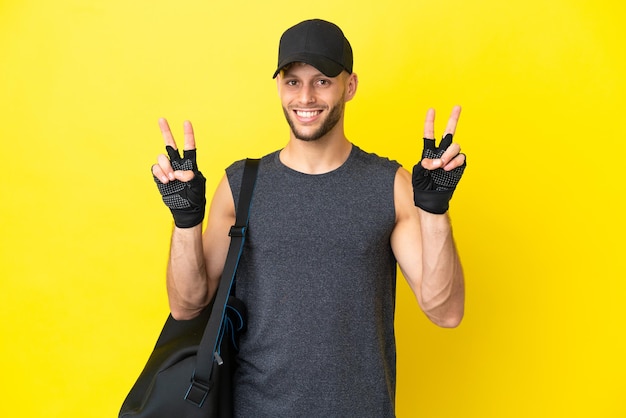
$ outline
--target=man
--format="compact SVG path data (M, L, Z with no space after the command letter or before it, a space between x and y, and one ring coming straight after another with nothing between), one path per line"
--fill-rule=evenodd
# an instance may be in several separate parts
M329 22L316 19L302 22L287 30L280 39L277 71L274 76L291 135L285 147L262 158L252 204L247 240L237 276L236 294L248 306L248 328L240 343L239 365L235 378L235 412L239 417L394 417L395 361L394 317L396 265L400 268L426 315L439 327L456 327L464 313L464 280L447 213L448 203L465 167L465 157L452 139L461 109L455 106L439 148L434 141L434 109L427 112L424 132L426 150L411 174L396 162L364 152L346 138L344 131L344 108L357 92L358 78L353 71L352 48L339 27ZM193 318L209 303L216 289L226 256L244 162L231 164L217 188L210 207L206 229L202 232L204 213L204 179L195 164L195 140L191 123L184 122L184 158L180 158L167 121L159 120L169 157L161 154L151 170L175 220L167 277L167 288L172 315L179 319Z

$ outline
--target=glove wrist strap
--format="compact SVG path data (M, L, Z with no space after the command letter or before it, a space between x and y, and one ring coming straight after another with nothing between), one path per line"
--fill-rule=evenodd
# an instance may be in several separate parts
M426 190L418 190L414 188L414 202L417 207L427 212L435 214L443 214L447 212L449 208L449 202L455 190L440 191Z

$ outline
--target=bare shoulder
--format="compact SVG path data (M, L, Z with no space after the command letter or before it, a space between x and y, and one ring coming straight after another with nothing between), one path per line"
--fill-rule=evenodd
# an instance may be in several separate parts
M213 196L210 207L209 216L211 211L215 211L219 215L232 215L233 220L235 215L235 209L232 192L230 186L226 173L220 180Z
M413 217L417 218L417 212L415 208L413 196L412 177L410 172L403 167L400 167L396 173L394 184L394 200L396 215L396 221L398 221Z
M225 174L218 185L211 201L207 223L203 236L203 248L209 276L209 280L216 280L221 274L228 249L230 239L229 235L230 228L235 222L235 206L227 176Z
M208 215L207 226L204 233L205 238L213 239L212 234L223 235L224 231L228 232L235 220L235 208L231 190L230 187L227 176L225 174L220 181L216 189L211 202Z

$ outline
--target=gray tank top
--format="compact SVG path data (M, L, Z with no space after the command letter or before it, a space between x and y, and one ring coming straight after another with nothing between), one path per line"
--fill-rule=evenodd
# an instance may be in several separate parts
M243 418L275 417L394 417L396 370L394 323L396 263L390 247L390 236L395 223L394 180L400 164L362 151L354 145L350 156L340 168L326 174L310 175L291 170L280 162L278 151L263 157L251 206L248 235L236 278L236 293L248 307L248 328L240 341L239 366L235 376L235 416ZM226 170L235 203L238 198L244 161L237 161Z

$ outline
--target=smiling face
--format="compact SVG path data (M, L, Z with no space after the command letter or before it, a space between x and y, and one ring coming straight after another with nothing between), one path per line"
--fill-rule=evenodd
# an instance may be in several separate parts
M311 65L300 63L294 63L283 70L277 78L278 90L284 113L293 135L297 139L305 141L315 141L334 131L339 130L343 131L343 119L345 103L353 97L356 90L356 75L343 72L336 77L327 77Z

